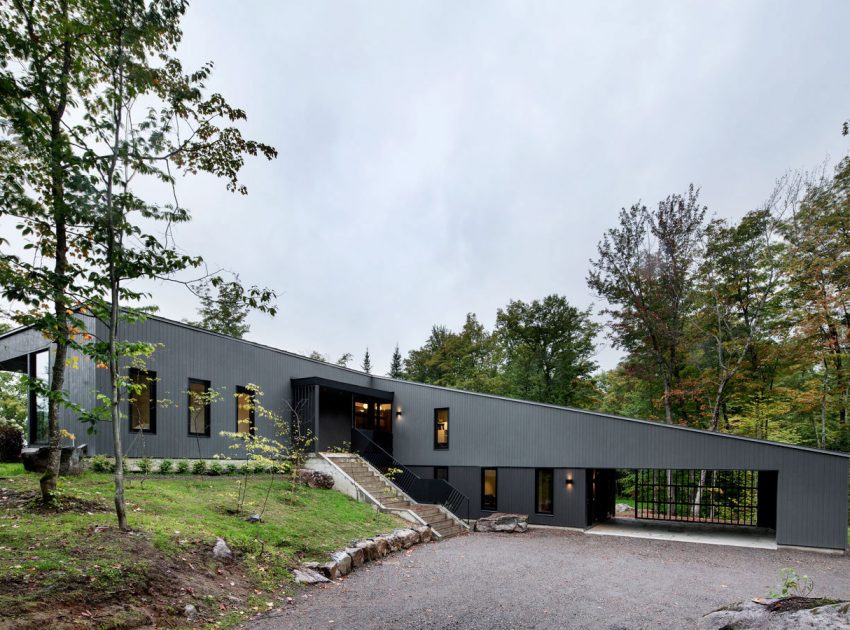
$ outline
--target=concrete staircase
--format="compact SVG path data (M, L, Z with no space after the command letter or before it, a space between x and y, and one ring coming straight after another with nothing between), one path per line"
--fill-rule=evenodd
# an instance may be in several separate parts
M358 455L351 454L346 456L334 455L330 461L347 475L364 491L378 503L381 508L388 510L407 510L415 513L442 538L448 538L468 531L467 527L449 511L441 506L430 504L423 504L413 501L388 479Z

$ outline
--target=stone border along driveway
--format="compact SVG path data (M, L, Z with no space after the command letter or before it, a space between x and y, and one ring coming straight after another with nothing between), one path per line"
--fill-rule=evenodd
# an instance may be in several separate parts
M814 578L814 596L850 598L850 557L784 549L776 551L629 538L607 537L553 529L534 529L522 534L471 534L432 544L420 545L368 565L346 578L304 590L291 605L245 624L251 630L328 628L423 629L591 628L595 629L694 628L703 615L727 603L765 595L778 587L780 568L791 567Z

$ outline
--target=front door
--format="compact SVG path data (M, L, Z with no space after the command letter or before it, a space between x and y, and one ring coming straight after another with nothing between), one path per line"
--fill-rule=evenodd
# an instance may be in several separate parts
M373 441L389 453L392 454L392 403L365 397L355 397L353 405L353 427L362 431Z

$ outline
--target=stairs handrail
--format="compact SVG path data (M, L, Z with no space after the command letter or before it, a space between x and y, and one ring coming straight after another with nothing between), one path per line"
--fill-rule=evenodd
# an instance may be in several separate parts
M352 449L372 465L379 469L400 471L385 475L389 480L414 500L420 503L439 503L443 505L457 517L462 519L461 512L465 511L466 522L469 521L469 498L445 480L427 479L422 479L407 467L402 464L361 430L353 427L352 432Z

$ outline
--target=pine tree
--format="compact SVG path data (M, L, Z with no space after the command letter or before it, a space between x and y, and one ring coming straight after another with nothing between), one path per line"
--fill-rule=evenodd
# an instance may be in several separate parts
M250 326L245 322L250 308L245 299L245 291L239 282L238 275L234 281L228 282L219 281L213 284L217 289L217 297L212 296L209 286L203 286L198 292L201 305L198 309L198 313L201 319L197 322L187 322L200 328L242 339L250 330Z
M392 357L390 369L388 375L392 378L400 379L403 378L403 372L402 357L397 343L396 345Z
M337 361L337 365L344 367L347 367L349 362L353 359L353 355L349 352L345 352Z
M361 365L361 369L368 374L371 374L372 365L371 363L371 359L369 351L367 346L365 353L362 364Z

